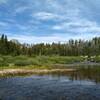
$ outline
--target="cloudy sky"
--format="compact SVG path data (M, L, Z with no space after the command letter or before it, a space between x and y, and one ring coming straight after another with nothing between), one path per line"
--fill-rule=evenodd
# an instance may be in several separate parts
M9 39L17 39L21 42L33 43L48 42L56 42L60 41L63 42L68 40L69 39L80 39L78 38L85 39L90 39L93 37L100 36L100 0L0 0L0 34L4 33L4 34L8 35Z

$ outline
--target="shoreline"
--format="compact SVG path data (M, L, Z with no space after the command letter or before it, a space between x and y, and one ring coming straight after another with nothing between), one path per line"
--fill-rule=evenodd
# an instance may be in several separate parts
M64 64L55 64L53 65L58 66L68 67L79 66L87 66L85 65L90 66L100 66L100 62L96 63L97 62L75 62L77 63Z
M65 72L72 72L76 70L77 69L73 69L69 68L71 69L68 68L66 69L6 69L0 70L0 76L13 75L18 75L25 74L23 75L32 74L46 74L53 73L62 72L60 73Z
M36 68L36 66L30 67L29 69L29 66L28 66L24 68L19 68L15 66L11 66L10 68L5 67L0 69L0 76L7 76L12 75L10 76L17 75L23 75L38 74L50 74L54 73L52 74L61 73L65 73L63 74L70 72L76 71L79 65L80 66L87 66L85 65L90 66L88 65L92 66L96 66L94 65L99 66L100 66L100 63L88 62L80 62L80 63L66 64L54 64L50 66L54 66L54 68L48 67L43 66ZM59 68L56 67L59 66ZM77 67L72 67L75 66Z

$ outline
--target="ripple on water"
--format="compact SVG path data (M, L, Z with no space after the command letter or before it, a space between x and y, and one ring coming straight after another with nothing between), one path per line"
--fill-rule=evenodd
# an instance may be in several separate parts
M0 99L3 100L100 100L100 84L96 84L95 82L88 80L70 80L70 77L68 76L57 76L47 75L41 76L35 75L33 76L23 77L5 78L0 79Z

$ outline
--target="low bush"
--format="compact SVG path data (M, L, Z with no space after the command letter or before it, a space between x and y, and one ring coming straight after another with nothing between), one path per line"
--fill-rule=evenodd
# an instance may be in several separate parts
M31 62L31 65L36 65L41 66L42 65L41 61L40 61L37 59L33 59L29 62Z
M26 66L31 65L31 62L24 60L17 60L19 61L15 61L14 65L17 66Z
M99 61L100 63L100 56L98 56L94 58L94 61L98 63Z
M9 66L9 64L4 62L0 62L0 67L7 66Z

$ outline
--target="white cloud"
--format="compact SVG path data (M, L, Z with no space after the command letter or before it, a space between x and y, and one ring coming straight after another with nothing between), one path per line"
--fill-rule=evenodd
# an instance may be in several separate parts
M100 32L100 27L96 22L90 21L86 19L75 19L77 20L72 20L68 22L62 22L62 23L58 25L55 25L51 28L54 30L59 30L57 31L61 30L59 31L64 30L66 32L68 31L71 32L75 33L73 32L78 33L76 32L81 33L86 33L90 32L88 33L92 32L90 33L96 32Z
M88 40L94 38L92 37L100 36L100 34L80 34L76 35L73 37L68 34L56 34L58 33L48 36L40 36L42 37L27 35L28 36L24 35L13 35L12 37L12 35L8 37L10 39L8 40L15 39L16 39L22 43L30 43L28 44L35 43L33 44L40 43L49 43L56 42L56 43L60 42L64 43L68 41L70 39L77 39Z
M27 6L21 6L17 8L16 8L14 12L15 14L24 12L25 11L31 9L31 7Z
M4 27L8 25L8 23L4 22L1 21L0 24L1 27Z
M21 36L16 35L15 36L11 36L10 35L9 40L14 39L16 39L22 43L26 42L27 40L27 43L49 43L56 42L60 40L59 37L53 36L47 36L41 37L35 36L31 36L19 35Z
M48 20L61 19L62 18L61 15L53 14L55 13L43 12L39 12L32 15L32 16L40 20Z
M85 16L84 11L86 12L89 12L86 5L86 2L84 6L80 0L29 0L24 2L23 0L19 0L18 2L14 2L14 0L12 0L14 4L15 5L11 5L10 2L9 3L7 7L11 7L6 10L10 12L9 15L7 11L7 13L2 11L2 14L0 15L6 15L3 17L8 17L8 22L7 20L4 22L0 22L1 31L3 29L2 27L6 28L7 25L9 29L12 34L14 30L10 28L13 27L18 28L14 31L18 30L19 33L23 32L26 36L20 35L18 37L18 35L11 37L19 40L23 42L29 42L27 43L34 42L43 42L64 41L73 37L75 38L86 38L91 37L98 34L95 33L100 33L100 27L98 24L97 20L95 18L95 21L90 21L88 17L89 16ZM10 0L0 0L0 4L6 3ZM48 35L48 37L46 36L42 37L38 37L40 33L45 33L42 35ZM34 32L36 34L37 32L37 35L38 36L29 36L28 34L31 34ZM78 33L78 35L74 36L74 33ZM52 21L49 23L45 21L49 21L47 20ZM60 34L53 34L56 32L57 32ZM25 12L24 15L20 14L24 12ZM14 16L17 14L19 14L19 16ZM61 32L65 32L64 33L59 33ZM93 32L96 34L92 34ZM45 22L45 23L43 22L44 20ZM52 33L50 34L50 31ZM52 34L54 35L51 36L51 35ZM39 32L38 34L37 31ZM53 24L52 22L53 20ZM15 31L14 33L16 33ZM25 33L29 33L27 34ZM89 34L90 32L91 34ZM86 10L87 8L87 11ZM92 18L92 15L91 16ZM6 22L8 23L5 23ZM82 34L79 34L80 33Z
M40 11L42 12L33 13L32 16L33 17L40 20L56 20L60 21L69 20L77 20L75 19L80 18L80 14L79 16L80 10L78 9L68 9L65 11L64 9L62 12L58 11L60 12L55 12L52 10L51 9L49 13L49 11L42 11L44 12Z

